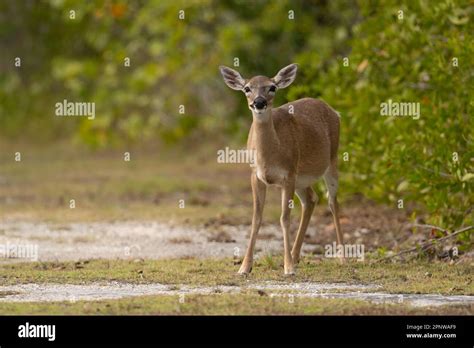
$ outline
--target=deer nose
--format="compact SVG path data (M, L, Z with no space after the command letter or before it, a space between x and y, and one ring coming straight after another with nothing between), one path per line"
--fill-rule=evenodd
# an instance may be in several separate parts
M267 105L267 101L262 97L257 97L254 101L253 103L255 108L260 110L265 108Z

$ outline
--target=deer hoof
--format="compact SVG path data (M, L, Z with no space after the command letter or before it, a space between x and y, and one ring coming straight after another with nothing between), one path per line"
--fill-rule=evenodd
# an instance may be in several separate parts
M252 269L252 267L251 267L248 269L241 267L239 271L238 272L239 275L243 276L247 276L251 273Z

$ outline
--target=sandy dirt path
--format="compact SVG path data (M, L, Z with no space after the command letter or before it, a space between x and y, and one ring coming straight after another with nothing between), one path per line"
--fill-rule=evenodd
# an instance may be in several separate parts
M257 282L248 284L241 287L237 286L196 287L180 285L150 284L135 284L114 282L96 283L84 285L60 284L26 284L6 286L0 286L0 302L37 302L68 301L118 299L128 297L148 295L159 295L184 296L192 294L213 295L224 293L237 294L244 290L257 290L263 292L270 297L309 297L355 299L369 301L375 303L405 303L418 307L436 306L458 304L474 304L474 296L446 296L434 294L389 294L376 291L379 286L323 283L294 283L290 284L275 282Z
M220 257L232 257L237 247L243 255L247 242L248 226L222 226L219 232L206 230L201 228L171 226L156 222L142 222L130 221L106 223L107 222L87 223L56 224L10 221L4 221L0 227L0 245L25 247L30 246L37 246L37 261L70 261L99 258L112 259L123 259L138 258L151 259L195 257L199 258ZM282 240L280 231L274 226L264 226L260 234L273 237L261 242L257 251L259 254L282 250ZM3 261L14 261L17 257L13 250L8 255L3 257Z
M150 259L195 257L199 258L218 257L233 257L237 247L242 255L248 240L248 226L222 226L218 231L182 226L177 227L155 222L132 221L110 222L57 224L9 221L3 221L0 227L0 246L37 246L37 261L73 261L98 258L107 259L132 259L139 258ZM149 284L134 284L117 282L82 284L24 284L0 286L0 302L37 302L117 299L127 297L147 295L164 295L238 293L246 289L262 290L270 296L292 296L359 299L379 303L408 303L414 306L433 306L449 304L474 304L474 296L446 296L435 294L390 294L378 292L378 285L354 285L323 283L289 283L255 282L242 286L193 287L181 285ZM266 239L258 242L257 256L269 253L281 253L283 245L279 227L274 225L263 226L260 234ZM0 255L0 263L4 263L33 260L12 255L7 257ZM314 246L308 245L303 253L311 251Z

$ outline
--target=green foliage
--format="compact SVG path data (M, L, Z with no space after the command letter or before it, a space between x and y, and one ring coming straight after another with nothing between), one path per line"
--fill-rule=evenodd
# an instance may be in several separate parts
M341 188L363 193L372 198L395 202L402 198L405 205L425 206L431 213L432 222L444 226L455 227L473 223L472 209L474 205L473 178L473 165L474 151L472 122L474 74L473 64L474 50L474 6L467 1L404 1L400 3L386 0L374 2L360 1L361 19L353 28L354 34L349 44L352 49L350 53L320 58L317 52L304 52L297 60L320 61L319 65L304 69L305 81L292 89L290 98L319 95L342 114L341 155L347 151L350 161L340 161L344 182ZM400 102L419 102L421 118L381 116L381 104L389 100ZM343 64L343 57L349 57L349 67ZM399 10L403 10L403 19L399 18ZM457 67L452 63L455 57L458 61Z
M133 141L160 137L169 142L178 141L195 130L212 133L222 131L247 133L248 127L241 127L242 117L250 117L241 96L226 89L217 69L220 64L233 66L235 57L239 59L239 70L246 75L262 74L273 75L283 66L292 62L296 55L306 49L323 52L332 46L332 33L351 16L351 2L336 5L318 1L228 1L210 0L188 1L183 0L109 1L50 0L41 2L8 1L1 4L2 21L0 27L3 57L0 67L1 129L3 134L17 136L30 130L30 135L38 138L38 133L51 137L75 135L79 140L96 147L102 147L123 141ZM93 122L84 118L72 119L54 118L54 104L65 99L72 101L95 101L97 118ZM13 64L14 57L22 57L22 68L15 68ZM126 57L130 58L130 68L123 65ZM290 10L294 12L295 20L288 19ZM70 18L70 10L75 10L75 19ZM179 113L180 104L185 107L185 113ZM184 11L184 19L180 19L180 11ZM282 93L280 102L286 98Z
M340 161L343 183L340 189L395 203L402 198L406 206L412 203L426 207L432 214L432 223L453 227L473 223L474 185L472 122L473 108L474 6L467 0L348 1L251 1L185 0L115 1L46 0L42 1L6 1L0 3L0 135L14 137L24 136L34 140L70 137L95 147L159 138L171 143L197 132L201 135L235 133L243 138L248 131L249 115L242 96L225 88L217 69L220 64L234 66L234 58L239 58L239 70L246 76L258 74L273 75L284 65L296 61L301 67L295 86L278 94L277 104L299 97L321 97L343 114L340 154L349 153L349 161ZM71 101L92 101L96 103L96 119L54 117L54 105L64 99ZM380 116L381 103L389 101L401 102L420 102L421 118ZM14 67L14 57L22 57L22 67ZM349 57L349 66L343 66L343 57ZM130 57L130 68L124 65L125 57ZM288 19L289 11L294 11L295 20ZM179 114L180 105L185 106L185 114ZM183 21L178 17L182 9L185 15ZM70 10L75 10L75 19L70 18ZM458 59L458 66L453 66L453 57Z

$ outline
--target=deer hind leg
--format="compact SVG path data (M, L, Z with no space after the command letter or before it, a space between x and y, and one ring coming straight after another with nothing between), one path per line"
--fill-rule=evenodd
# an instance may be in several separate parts
M304 189L297 189L296 193L300 200L302 205L302 211L300 223L294 244L291 252L293 260L295 264L299 262L300 255L301 249L304 239L305 234L311 218L315 206L317 202L318 198L311 186L306 188Z
M253 196L253 214L251 232L250 239L246 253L243 261L238 273L244 275L249 274L252 268L253 260L254 249L258 233L261 223L266 194L266 185L258 179L255 173L252 173L251 179L251 183Z
M343 237L340 226L339 217L339 208L337 199L338 181L338 173L337 166L334 161L329 167L324 175L324 179L326 186L328 190L328 197L329 207L333 216L334 226L335 224L337 244L339 245L343 244Z

